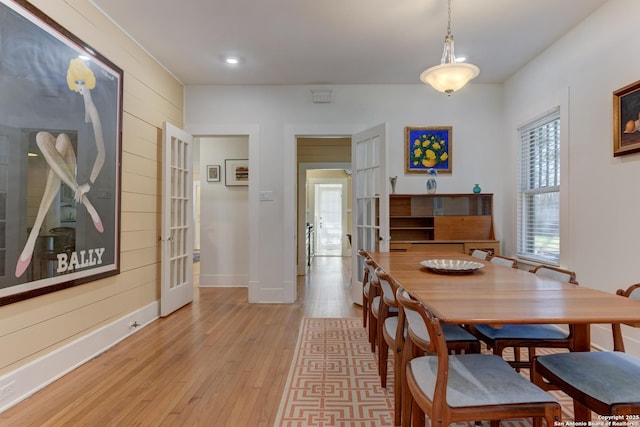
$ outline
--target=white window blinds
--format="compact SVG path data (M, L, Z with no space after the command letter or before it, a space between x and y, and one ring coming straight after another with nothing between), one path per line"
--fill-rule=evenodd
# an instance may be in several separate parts
M560 257L560 130L560 111L556 109L542 117L521 127L519 131L521 146L520 179L518 202L518 256L539 262L558 265Z

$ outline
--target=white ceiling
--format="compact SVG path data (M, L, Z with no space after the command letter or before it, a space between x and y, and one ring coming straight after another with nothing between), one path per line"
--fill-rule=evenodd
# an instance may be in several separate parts
M440 63L447 22L447 0L123 0L91 0L184 84L252 85L257 84L413 84L419 82L419 74L426 68ZM455 39L455 53L480 67L478 82L493 83L502 82L608 0L452 0L452 33ZM226 55L238 56L242 63L230 67L222 61Z

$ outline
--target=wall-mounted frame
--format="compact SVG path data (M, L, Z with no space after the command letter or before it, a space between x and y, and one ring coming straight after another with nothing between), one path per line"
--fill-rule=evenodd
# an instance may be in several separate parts
M248 159L225 159L225 186L248 186L249 182L249 170Z
M207 176L206 178L208 182L220 182L220 165L207 165Z
M121 137L123 78L122 70L28 2L23 0L0 0L0 130L0 189L0 306L117 274L120 270L120 221Z
M452 126L434 127L415 127L407 126L405 129L405 173L409 174L416 173L426 173L430 169L434 169L439 173L452 173L452 147L453 143L452 138Z
M618 90L613 93L613 152L614 156L620 156L640 151L640 81L637 81Z

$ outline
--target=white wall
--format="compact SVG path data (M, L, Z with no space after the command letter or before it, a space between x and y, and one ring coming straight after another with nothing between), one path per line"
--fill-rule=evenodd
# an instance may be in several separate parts
M610 292L640 281L638 266L638 244L640 237L639 211L640 153L613 158L612 92L640 79L640 56L634 53L639 34L637 18L640 14L640 3L636 0L610 0L590 17L511 78L505 85L505 118L507 146L511 148L511 163L517 162L516 128L523 122L566 99L565 112L567 117L560 123L568 133L567 167L562 169L562 181L569 186L561 196L565 210L561 225L566 235L562 247L563 264L575 271L581 286L595 288ZM640 355L640 331L625 328L627 351ZM593 327L593 338L597 344L609 347L610 328ZM512 223L502 231L501 238L509 240L515 239L515 210L504 217ZM513 169L507 194L509 205L515 207L514 200L516 177Z
M310 86L190 87L185 88L185 122L188 128L216 124L257 123L259 130L259 186L275 190L275 203L257 205L259 209L251 212L259 223L260 242L256 269L261 273L257 279L273 289L284 288L294 283L295 270L286 258L295 259L294 240L287 237L290 224L283 221L292 206L282 204L286 192L293 192L295 178L288 175L287 163L296 158L288 150L296 144L288 142L292 133L315 129L329 133L332 129L357 131L382 122L387 122L389 174L398 176L397 193L424 192L424 177L404 175L403 127L409 125L453 125L453 175L439 177L438 192L469 192L476 181L487 192L495 193L495 217L496 235L503 243L503 252L512 256L515 246L515 195L517 179L517 126L551 108L561 104L564 142L562 213L562 264L576 271L581 285L611 292L640 280L637 268L637 243L640 239L640 224L636 219L640 206L637 184L640 180L640 154L612 158L612 92L639 79L640 57L634 54L640 3L635 0L611 0L511 78L504 86L473 83L449 98L423 85L355 86L332 86L335 101L331 104L312 104ZM625 327L630 352L640 354L639 332ZM596 343L607 346L610 335L608 328L595 327L593 336Z
M501 239L504 205L502 195L506 187L507 168L503 164L503 94L501 85L474 84L449 97L421 84L411 85L360 85L332 86L335 101L331 104L312 104L310 89L317 86L192 86L185 89L185 128L198 135L197 129L227 126L242 126L248 122L259 130L259 136L250 142L250 153L259 152L256 174L252 165L252 184L263 190L273 191L274 201L256 203L257 192L250 191L250 219L251 223L257 223L259 236L250 236L257 241L257 256L251 258L251 270L259 273L249 279L260 289L269 290L268 296L257 296L253 302L290 302L296 298L291 291L295 286L295 214L295 137L325 134L342 135L353 133L383 122L387 122L388 138L388 171L390 176L398 176L397 193L424 192L424 177L417 175L404 175L404 126L453 126L453 175L440 175L438 186L439 192L471 192L474 183L479 183L485 192L496 192L496 238Z
M200 147L199 168L201 188L200 193L200 248L201 252L200 287L217 286L248 286L249 277L249 223L248 186L225 186L225 159L248 159L248 138L244 136L226 136L224 137L199 137ZM206 165L220 165L220 182L207 182Z

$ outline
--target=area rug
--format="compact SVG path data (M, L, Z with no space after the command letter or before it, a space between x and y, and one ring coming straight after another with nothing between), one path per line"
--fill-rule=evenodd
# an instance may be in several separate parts
M362 319L326 318L304 318L301 325L297 345L274 426L279 427L376 427L393 426L393 369L391 355L389 359L389 376L387 389L381 388L377 368L377 355L371 352L366 330L362 326ZM572 400L562 393L552 391L563 407L563 425L573 419ZM531 427L529 420L502 421L501 427ZM475 423L456 423L456 427L473 427Z

